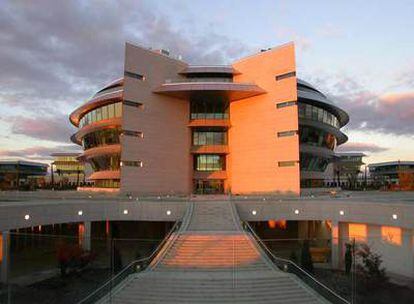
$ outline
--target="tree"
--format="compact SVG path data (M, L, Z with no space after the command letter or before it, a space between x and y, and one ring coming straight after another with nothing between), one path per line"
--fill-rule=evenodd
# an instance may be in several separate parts
M382 261L381 255L373 252L370 247L366 244L361 244L357 250L356 255L361 262L356 265L356 270L358 275L362 282L368 290L371 290L379 288L389 281L387 276L385 268L381 267Z

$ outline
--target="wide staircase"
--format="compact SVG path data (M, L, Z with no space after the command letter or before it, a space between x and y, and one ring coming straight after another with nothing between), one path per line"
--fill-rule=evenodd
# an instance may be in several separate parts
M228 201L220 202L204 202L200 201L191 203L190 210L183 222L181 229L176 233L172 234L162 249L146 270L140 273L131 275L125 280L108 296L101 300L101 303L327 303L321 296L308 287L294 275L278 270L261 250L257 243L250 235L242 230L238 216L232 203Z

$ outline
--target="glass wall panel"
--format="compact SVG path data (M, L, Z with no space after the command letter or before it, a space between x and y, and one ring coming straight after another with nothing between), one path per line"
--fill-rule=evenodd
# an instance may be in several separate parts
M86 114L81 118L79 126L81 128L85 126L98 121L122 116L122 104L123 103L119 102L118 103L106 105L95 109Z
M229 116L228 113L229 104L227 100L223 98L218 96L213 98L213 97L205 99L191 99L190 110L191 110L190 119L228 119Z
M118 154L114 154L112 155L107 155L95 157L91 158L89 161L94 171L115 171L119 170L120 166L120 155Z
M227 143L227 132L225 131L211 130L205 129L207 130L195 130L193 133L193 145L226 145Z
M85 150L96 147L110 145L115 144L119 144L119 136L121 132L120 128L110 128L112 129L107 129L101 130L85 135L85 136L82 141L82 144Z
M336 116L330 113L324 109L311 105L304 103L300 103L298 104L299 108L299 117L313 120L322 122L323 123L331 125L337 128L341 128L338 120Z
M300 143L315 146L327 148L331 150L335 150L337 143L337 141L335 136L323 130L311 127L304 126L300 126L299 130L300 142Z
M329 159L314 155L306 153L300 153L300 170L303 171L308 171L323 172L327 169L326 168L329 163Z
M207 154L199 154L201 155L196 155L194 158L194 170L199 171L218 171L225 170L225 157L221 155Z

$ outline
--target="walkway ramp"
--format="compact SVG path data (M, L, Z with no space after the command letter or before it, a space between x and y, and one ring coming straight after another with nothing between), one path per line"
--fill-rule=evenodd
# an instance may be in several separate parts
M261 251L252 237L241 229L239 219L234 207L231 202L210 202L194 202L193 210L183 222L187 222L183 230L172 236L165 249L156 258L147 271L131 276L118 287L112 294L111 302L108 298L101 302L118 304L125 303L293 303L297 304L312 303L327 303L321 297L294 276L279 270L271 263Z

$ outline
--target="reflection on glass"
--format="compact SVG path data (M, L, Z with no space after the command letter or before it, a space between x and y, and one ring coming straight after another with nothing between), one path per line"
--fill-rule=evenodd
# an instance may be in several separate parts
M299 103L299 117L317 121L325 123L333 126L340 129L340 125L339 121L336 116L332 114L324 109L311 105L303 103Z
M107 155L94 157L89 160L90 163L94 171L115 171L119 170L120 166L120 156L119 154L115 154L113 155Z
M337 140L336 140L335 136L323 130L311 127L304 126L300 126L299 131L300 139L300 143L314 146L323 147L327 148L331 150L334 150L337 144Z
M303 171L310 171L323 172L325 171L328 164L329 164L329 160L325 158L318 156L306 153L300 153L300 170Z
M225 170L225 160L224 156L220 155L208 154L201 154L195 156L195 170L198 171L216 171Z
M81 118L79 126L81 128L92 123L99 121L116 117L121 117L122 115L122 104L123 103L119 102L117 103L109 104L95 109L91 111L86 114Z
M229 115L228 113L229 105L228 101L223 98L217 97L212 98L201 99L195 99L191 100L190 105L191 115L190 119L228 119Z
M84 136L83 141L82 139L82 144L85 150L96 147L115 144L119 144L119 138L120 132L121 132L119 128L111 128L109 129L105 129L90 133Z

